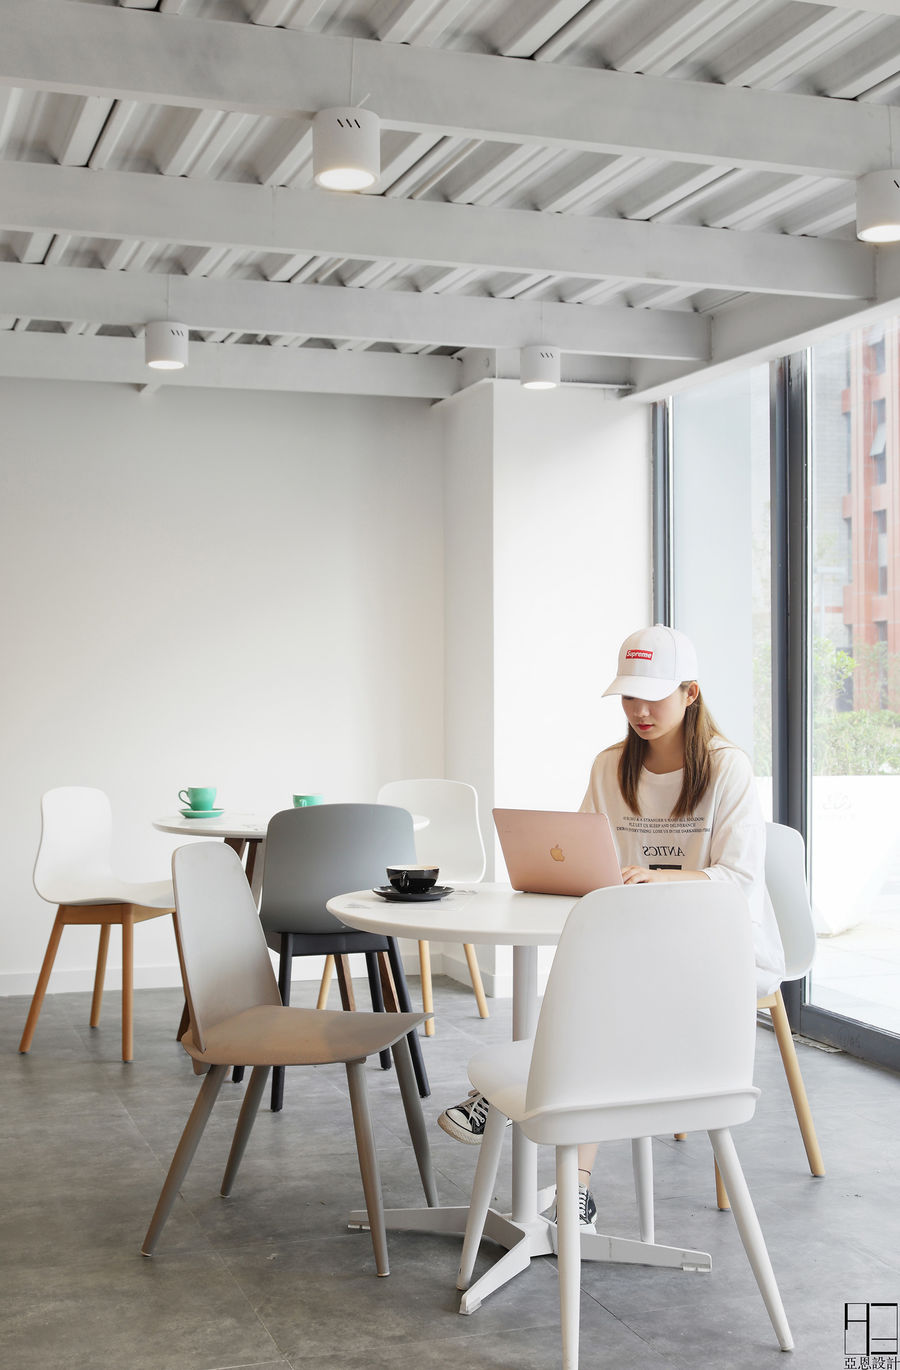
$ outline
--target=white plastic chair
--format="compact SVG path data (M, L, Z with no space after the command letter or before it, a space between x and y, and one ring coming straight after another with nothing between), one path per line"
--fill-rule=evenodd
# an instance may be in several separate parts
M802 835L791 827L769 822L766 826L765 878L784 949L786 968L784 982L804 979L812 966L816 950L816 934L806 878L805 848ZM769 1011L811 1172L814 1176L823 1177L826 1172L780 987L757 1000L757 1008ZM729 1207L727 1190L717 1169L716 1174L717 1204L724 1211Z
M18 1051L29 1052L64 926L74 924L100 924L100 936L90 1016L90 1027L99 1026L110 929L113 924L122 926L122 1060L133 1060L133 925L175 912L171 880L138 883L122 881L113 871L111 857L112 814L109 799L102 790L84 787L61 787L46 792L41 800L42 832L33 878L38 895L58 908Z
M377 803L406 808L411 813L427 816L429 825L415 833L417 860L440 866L440 883L474 883L483 879L486 863L485 850L479 822L477 791L467 783L444 779L413 779L385 783L378 792ZM462 944L480 1017L487 1018L489 1014L475 948L472 944ZM418 945L423 1004L425 1012L433 1014L433 1000L429 942L421 939ZM434 1019L430 1016L425 1025L426 1036L434 1034Z
M365 1058L384 1049L392 1048L406 1117L428 1205L438 1202L427 1136L406 1036L422 1022L423 1014L350 1013L283 1006L254 900L238 855L222 843L204 842L177 849L172 862L176 900L175 929L191 1024L181 1042L193 1060L195 1072L205 1077L171 1164L142 1247L143 1254L151 1256L176 1199L228 1069L237 1060L253 1067L238 1120L221 1188L224 1197L230 1194L272 1065L345 1064L363 1188L378 1275L389 1274L382 1196L366 1084Z
M576 1370L578 1363L580 1262L577 1145L586 1142L632 1138L639 1192L648 1186L646 1137L682 1126L707 1131L732 1198L739 1232L782 1350L792 1349L792 1339L764 1241L729 1129L752 1118L759 1091L753 1085L756 986L750 922L746 900L734 885L697 883L613 887L594 891L579 901L567 920L550 973L534 1038L484 1050L469 1061L469 1079L491 1102L476 1172L458 1282L460 1289L468 1288L493 1191L507 1118L511 1118L533 1142L556 1147L559 1276L564 1370ZM705 995L684 996L699 963L707 971Z

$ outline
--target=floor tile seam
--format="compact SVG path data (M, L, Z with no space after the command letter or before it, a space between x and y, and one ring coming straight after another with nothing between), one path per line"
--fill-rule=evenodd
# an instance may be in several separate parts
M213 1265L218 1266L222 1274L228 1281L245 1306L250 1316L270 1342L276 1354L261 1361L224 1363L216 1370L247 1370L247 1367L284 1363L286 1353L280 1346L251 1299L240 1283L221 1251L211 1248L210 1253ZM228 1300L227 1305L230 1317L237 1317L234 1301ZM155 1253L150 1258L141 1256L142 1262L159 1260L159 1255Z
M628 1323L627 1316L616 1312L608 1305L581 1284L580 1289L581 1298L587 1300L601 1309L640 1343L644 1350L662 1365L670 1365L674 1363L667 1357L661 1357L648 1339Z
M270 1370L270 1367L277 1366L285 1367L285 1370L291 1370L290 1363L285 1356L280 1356L275 1360L270 1358L263 1361L248 1361L221 1363L215 1366L208 1367L208 1370Z

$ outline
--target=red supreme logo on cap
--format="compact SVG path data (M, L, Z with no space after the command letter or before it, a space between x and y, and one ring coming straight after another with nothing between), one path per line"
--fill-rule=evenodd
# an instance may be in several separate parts
M653 660L653 651L642 649L629 649L626 653L626 660L634 659Z

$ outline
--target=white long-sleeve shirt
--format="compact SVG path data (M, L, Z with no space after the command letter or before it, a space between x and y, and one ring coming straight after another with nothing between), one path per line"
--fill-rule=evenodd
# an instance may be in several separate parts
M694 814L678 819L670 817L682 789L682 770L659 775L642 769L638 790L639 815L630 811L620 792L617 770L622 745L601 752L594 761L581 811L608 814L621 866L634 865L654 869L696 870L712 880L732 881L748 898L752 922L759 996L772 992L784 976L784 954L773 909L765 886L765 826L749 760L740 749L718 738L711 743L712 779Z

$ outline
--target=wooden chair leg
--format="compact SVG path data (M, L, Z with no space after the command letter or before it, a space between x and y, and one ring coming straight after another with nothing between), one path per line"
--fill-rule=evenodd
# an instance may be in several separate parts
M389 957L387 952L378 952L377 955L383 995L386 1011L391 1012L400 1012L400 1006L395 983L391 969Z
M815 1129L790 1027L780 988L774 994L775 1002L768 1007L770 1013L811 1172L814 1176L824 1176L825 1168Z
M105 977L110 931L110 926L107 922L100 925L98 950L91 1006L89 1024L92 1029L99 1026L105 982Z
M18 1049L20 1053L27 1053L30 1048L55 959L65 921L62 909L58 909L49 939L37 984L28 1013L24 1030Z
M342 1006L345 1011L356 1011L356 1006L350 970L349 956L345 955L339 955L334 958L341 998Z
M330 987L334 971L334 956L328 955L325 959L316 1008L321 1010L327 1008L327 1004Z
M483 986L481 974L477 959L475 948L472 944L463 944L464 951L480 1017L484 1019L489 1018L489 1013Z
M133 954L134 919L133 909L123 910L122 921L122 1062L131 1062L133 1058Z
M428 1013L433 1013L433 998L430 955L430 943L426 940L419 940L418 948L423 1010ZM433 1036L435 1031L433 1018L425 1020L424 1029L426 1036Z
M717 1162L714 1162L715 1168L715 1175L717 1206L721 1211L730 1211L730 1203L723 1179Z

